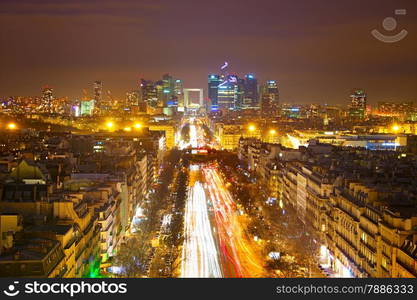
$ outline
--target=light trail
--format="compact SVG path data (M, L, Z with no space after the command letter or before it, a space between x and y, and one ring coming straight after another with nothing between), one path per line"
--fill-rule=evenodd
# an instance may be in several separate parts
M203 175L204 188L198 180L190 189L185 209L184 222L184 242L182 251L181 272L181 277L264 277L265 273L260 253L245 232L243 221L239 217L238 210L233 199L224 182L219 175L218 166L205 166L200 169L198 165L191 165L190 169L191 173ZM187 146L194 148L204 147L206 143L203 130L198 123L192 120L190 126L190 142ZM213 214L209 215L208 203L212 205ZM216 235L216 240L213 236L214 231ZM214 229L212 233L211 225Z
M205 176L210 197L214 208L216 225L220 247L223 259L223 266L231 265L229 272L229 277L260 277L264 276L264 271L263 264L258 255L254 250L242 228L242 224L238 219L238 215L236 206L230 193L225 186L223 181L220 177L217 169L207 167L202 170Z
M189 192L185 210L185 231L184 242L182 252L181 273L181 277L192 278L200 277L203 278L208 278L212 277L221 278L222 274L215 242L211 229L205 192L200 182L196 182Z
M195 125L194 124L190 125L190 144L192 148L198 148L198 147L197 130Z

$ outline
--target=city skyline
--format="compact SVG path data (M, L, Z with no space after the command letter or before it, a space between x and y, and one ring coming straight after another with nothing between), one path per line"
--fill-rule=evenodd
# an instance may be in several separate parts
M0 289L7 296L41 293L67 294L72 297L79 294L107 294L126 294L126 278L138 278L133 287L142 288L141 278L275 278L270 294L291 294L341 294L405 295L415 293L416 283L405 279L417 278L417 20L417 0L314 0L205 1L187 0L0 0L0 235L0 277L6 285ZM259 288L243 285L243 296L264 299L263 292L268 287ZM209 287L225 298L224 290L241 288L228 282L222 287ZM182 296L199 297L193 291L175 286ZM356 278L347 283L331 278ZM319 278L325 280L305 282L302 278ZM83 281L64 283L70 277ZM59 283L43 282L42 278L49 278ZM157 299L161 289L151 291ZM294 277L294 283L280 280ZM136 297L144 292L129 291ZM99 278L90 284L86 278ZM27 289L33 279L34 290ZM387 278L402 278L388 283Z
M39 94L40 87L46 84L53 86L57 95L76 98L81 96L83 88L89 88L92 81L101 80L116 97L123 98L126 92L134 89L141 78L156 78L168 72L184 80L185 86L191 88L206 88L206 74L217 72L224 60L230 61L231 73L244 74L251 72L261 81L272 79L278 80L283 102L344 104L352 88L364 88L368 92L370 104L380 101L416 101L417 63L414 53L417 48L416 41L411 36L396 44L385 44L373 38L370 32L373 28L383 31L381 24L385 17L394 16L394 10L400 8L407 9L407 15L398 17L399 28L405 28L411 33L416 31L416 4L411 1L369 1L365 4L357 0L338 5L327 1L294 4L289 1L265 1L257 8L254 3L243 3L235 13L236 1L202 3L193 3L189 1L178 1L173 4L161 2L111 1L83 1L83 5L76 1L68 2L25 0L17 4L13 1L3 1L1 10L1 41L5 46L0 51L2 63L0 96L31 96ZM194 13L188 13L187 8L193 9ZM220 15L218 7L223 8Z

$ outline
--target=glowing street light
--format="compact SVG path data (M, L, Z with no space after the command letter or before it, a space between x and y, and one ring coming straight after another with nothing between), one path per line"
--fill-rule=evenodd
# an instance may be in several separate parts
M137 130L138 129L142 128L142 124L138 123L135 123L134 126Z
M13 130L17 128L16 124L14 123L9 123L7 126L7 127L9 130Z
M278 132L274 129L272 129L269 131L270 135L276 135L277 133Z
M114 125L115 124L111 121L109 121L106 123L106 127L110 130L113 129Z
M254 125L250 125L248 129L249 129L250 132L254 132L256 128Z
M401 128L397 125L394 125L392 128L392 129L394 132L398 132L400 129Z

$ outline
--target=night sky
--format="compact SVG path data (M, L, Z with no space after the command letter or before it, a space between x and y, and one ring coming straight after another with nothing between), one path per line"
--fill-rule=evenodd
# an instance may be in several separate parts
M56 96L80 97L83 88L92 89L93 80L102 80L106 90L110 89L115 96L122 97L126 91L136 89L139 78L158 79L165 72L184 80L184 87L207 89L207 74L217 71L226 59L230 64L230 72L240 74L252 72L261 80L274 79L279 81L282 102L345 104L349 99L350 90L355 87L366 88L371 104L380 101L417 101L417 0L229 0L218 1L182 0L45 0L0 0L0 96L23 95L39 95L41 86L48 84L54 87ZM405 28L409 33L405 39L395 44L382 43L370 35L372 28L388 35L381 22L390 15L398 20L398 27L394 34ZM407 16L394 16L394 9L407 9Z

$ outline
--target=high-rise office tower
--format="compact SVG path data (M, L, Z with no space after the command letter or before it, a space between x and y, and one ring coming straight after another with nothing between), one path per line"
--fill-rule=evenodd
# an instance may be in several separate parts
M149 80L141 79L140 87L140 91L142 100L143 101L149 106L152 107L157 107L158 99L157 91L155 87L153 82Z
M175 85L175 81L172 76L168 74L164 74L162 78L163 84L163 88L170 91L168 92L171 93L174 91Z
M239 109L238 110L243 108L245 93L245 80L241 78L237 78L237 88L235 98L235 109Z
M272 102L276 105L278 105L279 101L279 92L277 84L275 80L268 80L266 84L267 93L270 95L271 99Z
M262 113L265 114L276 115L278 111L279 101L279 92L277 84L278 83L274 80L268 80L264 86L262 87L261 106Z
M177 95L179 95L183 93L183 81L180 79L176 79L174 85L174 93Z
M164 107L165 103L166 104L169 92L169 90L168 89L164 89L164 84L163 80L160 80L155 82L154 87L156 91L157 97L157 107Z
M96 107L101 108L102 102L102 91L103 85L101 81L95 81L93 85L94 93L94 98Z
M366 116L367 95L366 92L362 89L355 89L351 94L351 102L349 106L349 114L350 118L355 119L364 119Z
M208 77L208 97L211 103L211 110L217 110L218 108L218 88L222 81L221 80L219 75L214 74L210 74Z
M163 107L167 107L168 105L168 101L172 100L173 99L175 95L175 90L174 92L175 86L175 81L172 76L168 74L164 74L162 77L162 91L161 98L162 96L161 102Z
M180 107L184 107L184 99L183 88L183 84L182 80L178 79L175 80L174 89L174 93L177 99L177 105Z
M162 80L154 81L149 80L141 79L140 83L139 98L142 103L146 103L148 107L161 108L183 106L183 82L179 79L174 79L170 74L165 74L162 76Z
M218 108L222 110L233 110L239 108L239 95L244 95L239 93L239 78L235 75L227 75L222 83L218 87Z
M245 74L244 89L244 95L243 99L242 108L254 108L258 106L258 85L257 80L254 76L253 74L247 74L246 76Z
M139 92L137 91L126 92L126 105L127 107L136 106L139 104Z
M47 85L42 88L42 95L41 100L42 106L44 111L48 113L52 113L53 111L53 102L54 98L53 93L53 88L52 88Z
M258 86L257 79L251 74L247 74L244 79L238 77L237 75L227 74L224 67L221 75L211 74L208 77L208 97L211 102L211 107L213 111L218 109L225 110L232 110L249 108L258 106Z

